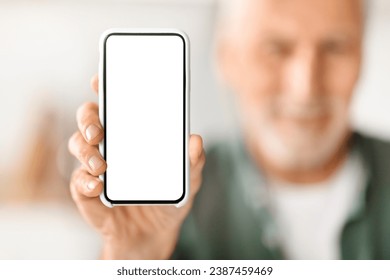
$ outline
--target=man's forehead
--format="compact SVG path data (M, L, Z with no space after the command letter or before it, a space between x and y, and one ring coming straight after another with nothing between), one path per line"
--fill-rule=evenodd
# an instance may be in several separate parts
M223 28L230 28L236 26L241 26L240 22L251 26L256 22L264 24L277 25L281 20L286 21L291 20L305 24L309 22L321 24L321 20L328 25L348 22L351 24L362 23L364 5L363 7L364 0L282 0L220 0L219 23Z
M310 10L311 7L318 7L325 3L327 7L332 7L336 10L344 7L347 8L351 8L360 12L366 10L368 2L367 0L320 0L219 0L219 14L221 18L227 18L231 20L244 14L245 15L247 11L253 11L257 13L273 11L277 11L281 9L285 9L304 10L302 9Z

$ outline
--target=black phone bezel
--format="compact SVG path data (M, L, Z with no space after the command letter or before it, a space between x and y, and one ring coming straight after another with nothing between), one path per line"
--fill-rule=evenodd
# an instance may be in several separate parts
M115 36L177 36L182 40L183 44L183 114L184 118L183 125L183 190L182 194L178 199L174 200L113 200L108 197L107 192L107 171L103 175L104 184L103 193L106 200L113 205L121 205L144 204L177 204L181 202L186 196L186 184L187 176L186 172L187 168L186 152L187 126L186 119L187 115L187 110L186 106L187 100L187 59L187 55L186 51L187 47L185 38L181 34L177 33L170 32L164 33L156 33L152 32L148 33L140 33L136 32L132 33L128 32L124 33L119 33L115 32L107 35L104 40L103 55L103 97L104 103L103 110L104 120L103 118L104 136L104 146L103 157L106 161L107 150L106 127L107 129L106 116L106 58L107 60L106 47L107 41L110 37Z

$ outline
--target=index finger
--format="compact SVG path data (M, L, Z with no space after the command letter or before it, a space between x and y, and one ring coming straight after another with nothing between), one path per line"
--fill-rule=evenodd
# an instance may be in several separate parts
M103 138L103 129L100 123L99 116L98 108L98 104L92 102L88 102L79 107L76 114L77 124L80 131L89 145L97 145Z

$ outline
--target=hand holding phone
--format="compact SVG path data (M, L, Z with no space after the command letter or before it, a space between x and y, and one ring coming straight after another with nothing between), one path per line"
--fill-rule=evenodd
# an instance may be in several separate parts
M103 139L104 131L99 119L99 109L97 103L86 103L80 107L77 113L77 121L79 129L71 138L69 142L69 148L72 154L83 164L73 173L70 186L72 197L84 219L102 235L104 242L101 258L108 259L165 259L170 257L176 244L181 225L191 208L195 196L201 185L201 175L205 160L202 139L199 135L190 135L188 143L188 148L190 175L189 181L191 186L188 195L187 203L181 209L173 205L141 205L109 208L103 205L99 197L104 187L98 176L104 174L107 166L105 161L99 152L98 145ZM98 91L98 79L96 75L92 80L92 87L97 94ZM157 145L164 135L156 135L155 141ZM127 172L126 167L124 162L124 172ZM123 182L124 186L129 182ZM120 149L125 147L117 147Z

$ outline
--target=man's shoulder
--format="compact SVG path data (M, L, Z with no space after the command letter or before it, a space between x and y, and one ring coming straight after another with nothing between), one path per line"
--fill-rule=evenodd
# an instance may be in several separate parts
M227 191L228 185L233 182L232 178L235 172L234 163L235 159L234 144L227 140L218 140L207 146L205 150L206 158L206 162L202 172L203 176L203 181L201 191L199 197L205 197L210 199L217 196L221 197L223 193Z
M390 141L376 137L360 133L356 133L354 139L354 143L361 156L367 178L366 191L366 202L370 204L372 208L378 208L378 212L383 213L382 217L390 218L390 204L387 202L390 201ZM389 231L390 234L390 227L388 227Z
M390 212L390 141L367 135L361 134L355 134L355 143L361 153L368 177L368 182L364 201L365 209L364 216L369 225L371 225L370 232L372 247L372 258L379 259L388 259L390 250L390 242L385 238L378 241L378 236L390 236L390 228L389 224Z
M359 132L355 132L354 134L355 142L359 143L359 144L363 145L364 148L369 150L370 152L374 152L374 153L378 152L383 153L381 152L389 153L390 155L390 140L379 137L374 136Z
M231 191L240 180L244 169L245 169L252 163L249 157L244 144L239 138L227 138L225 139L217 140L209 144L205 149L206 161L203 171L203 186L204 192L208 192L210 196L212 191L214 194L223 192L227 193Z
M232 171L228 169L234 168L234 163L242 158L245 153L245 148L241 139L231 138L227 138L223 139L215 140L211 143L205 148L206 158L205 170L212 169L214 172L223 171L221 172Z
M233 156L233 152L232 150L237 143L232 142L232 140L225 140L221 139L219 140L215 140L206 147L205 149L207 160L211 161L214 163L219 163L231 158Z
M388 173L390 178L390 140L385 139L361 133L355 133L353 140L355 145L358 149L362 155L367 168L371 171L375 173L383 169L388 170L386 173Z
M242 209L246 208L245 203L245 198L243 191L248 183L245 181L253 176L260 176L258 170L254 170L251 162L243 144L239 139L228 139L216 141L206 149L206 162L202 174L202 186L197 196L193 212L204 220L210 220L211 224L216 216L221 223L225 219L226 212L237 208L237 204Z
M237 192L239 193L240 178L238 178L239 173L237 169L238 160L240 160L239 152L237 151L238 143L233 143L228 140L221 140L215 142L206 149L206 162L202 174L202 186L197 196L196 202L194 204L194 213L203 220L208 220L212 223L213 217L217 216L221 223L224 218L224 213L234 205L231 204L239 203L239 198ZM233 195L236 199L231 199Z

